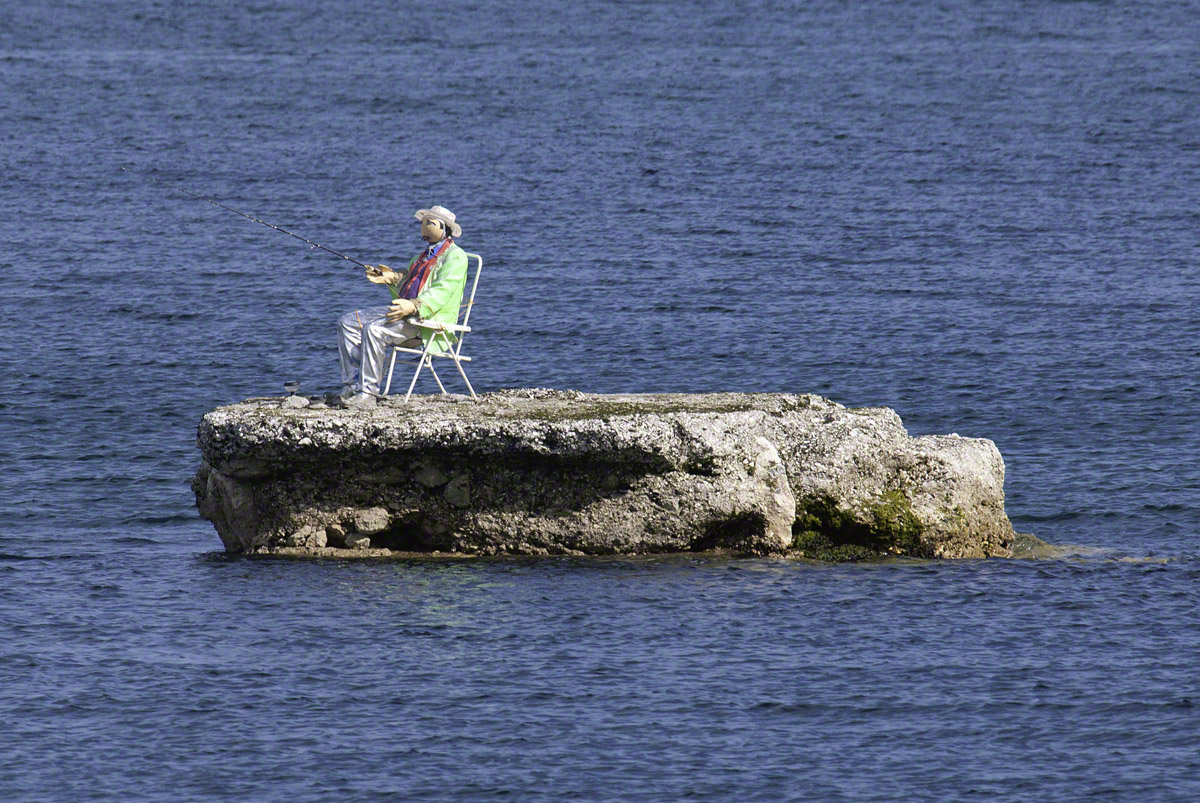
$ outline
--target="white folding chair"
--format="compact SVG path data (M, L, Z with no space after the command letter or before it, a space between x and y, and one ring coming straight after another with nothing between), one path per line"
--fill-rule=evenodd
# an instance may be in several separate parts
M387 380L384 390L384 397L389 393L398 352L414 356L415 360L405 360L406 364L415 364L416 368L404 400L410 399L418 377L424 368L428 368L444 396L447 392L433 365L433 360L439 358L453 360L473 399L477 397L463 367L463 363L470 362L472 358L461 353L466 333L471 331L468 324L482 268L482 258L479 254L466 253L469 268L471 259L477 260L469 298L465 304L466 310L461 324L444 324L434 321L423 321L410 316L405 322L432 332L432 337L420 348L412 348L401 345L392 345ZM444 351L437 353L430 351L437 343L446 347ZM452 343L450 333L457 335L457 341Z

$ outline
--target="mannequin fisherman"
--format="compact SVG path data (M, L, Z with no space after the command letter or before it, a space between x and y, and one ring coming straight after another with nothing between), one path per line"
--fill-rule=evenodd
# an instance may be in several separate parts
M387 286L393 298L390 306L372 307L344 314L339 321L339 351L343 387L341 397L349 407L372 407L380 394L386 355L391 344L418 347L428 343L433 333L405 321L409 316L451 324L456 323L466 283L467 261L465 253L453 240L462 234L454 213L437 205L415 212L415 218L421 222L421 235L428 247L413 258L403 272L396 272L385 265L367 266L366 274L369 281ZM430 350L436 353L445 349L436 340Z

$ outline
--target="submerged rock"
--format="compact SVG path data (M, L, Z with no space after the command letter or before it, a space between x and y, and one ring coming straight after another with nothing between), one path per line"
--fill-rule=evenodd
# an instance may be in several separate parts
M214 524L227 550L335 553L334 547L483 554L624 554L719 549L754 554L791 554L822 559L855 559L887 554L947 558L1010 556L1015 535L1003 507L1004 462L992 441L954 436L909 437L896 413L886 408L851 409L817 396L784 394L588 395L572 391L512 390L481 395L478 405L440 397L390 398L371 410L296 408L279 399L258 399L213 410L202 419L197 440L204 459L192 483L201 514Z

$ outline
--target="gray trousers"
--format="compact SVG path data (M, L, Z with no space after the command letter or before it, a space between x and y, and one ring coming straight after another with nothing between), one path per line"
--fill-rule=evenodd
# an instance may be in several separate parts
M392 323L385 319L389 306L379 306L347 313L339 319L339 353L343 386L375 395L381 395L384 369L388 347L420 336L420 330L410 324L400 321Z

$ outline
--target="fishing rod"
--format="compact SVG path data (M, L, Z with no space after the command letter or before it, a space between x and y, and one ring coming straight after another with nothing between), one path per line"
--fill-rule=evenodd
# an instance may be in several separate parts
M234 209L219 202L157 178L139 173L122 166L120 169L131 174L142 177L163 185L169 188L186 194L232 212L300 240L315 248L319 248L364 268L372 267L320 244L302 237L275 225Z

